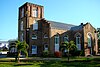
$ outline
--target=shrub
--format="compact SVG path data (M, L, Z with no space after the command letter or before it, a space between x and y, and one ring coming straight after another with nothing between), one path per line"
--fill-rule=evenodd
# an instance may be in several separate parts
M44 50L43 53L43 57L48 57L49 55L49 51L48 50Z
M84 56L84 52L81 50L76 50L74 51L70 51L70 54L73 56Z
M62 57L62 53L58 51L57 51L54 53L55 57Z

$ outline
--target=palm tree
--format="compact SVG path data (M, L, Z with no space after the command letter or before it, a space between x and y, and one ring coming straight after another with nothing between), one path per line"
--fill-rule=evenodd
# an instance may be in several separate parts
M69 52L72 50L76 49L76 45L75 45L74 41L69 41L71 42L66 42L62 43L62 44L61 48L64 49L66 49L68 51L68 62L69 60L69 55L70 53Z
M29 46L28 45L24 40L23 42L17 41L16 43L17 53L17 57L16 57L18 62L20 62L19 57L20 59L20 53L23 52L27 58L28 54L27 50Z

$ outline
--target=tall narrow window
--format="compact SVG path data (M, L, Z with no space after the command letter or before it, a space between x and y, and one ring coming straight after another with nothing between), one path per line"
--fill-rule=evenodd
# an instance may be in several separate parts
M34 17L38 17L38 10L39 9L35 8L33 10L32 16Z
M55 37L55 51L59 51L59 35L58 35L56 36Z
M68 42L68 36L65 36L64 38L64 42Z
M90 47L90 54L92 54L92 36L90 32L87 34L87 37L88 47Z
M32 45L32 54L37 54L37 46L36 45Z
M91 37L88 33L88 47L91 47Z
M21 15L21 17L24 17L24 8L22 8Z
M22 20L20 26L21 30L23 30L23 22Z
M80 37L78 34L76 37L76 45L78 50L82 50L81 49Z
M38 30L38 24L37 20L34 20L33 23L33 30Z

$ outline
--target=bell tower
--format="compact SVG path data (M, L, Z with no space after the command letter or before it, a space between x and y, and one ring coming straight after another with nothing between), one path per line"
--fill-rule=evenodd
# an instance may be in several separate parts
M28 42L29 38L29 32L31 27L35 22L36 21L43 18L44 16L44 10L43 6L39 5L26 2L25 4L20 7L19 8L18 24L18 40L22 41L26 41L29 45L29 40Z

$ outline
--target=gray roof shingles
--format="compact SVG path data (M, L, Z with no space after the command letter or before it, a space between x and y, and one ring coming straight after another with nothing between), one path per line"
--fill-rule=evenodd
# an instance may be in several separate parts
M75 27L75 25L69 24L58 22L52 21L48 21L50 24L52 29L53 28L66 30L69 30L73 27Z
M71 30L73 30L73 31L82 29L83 25L79 25L79 26L72 27Z

